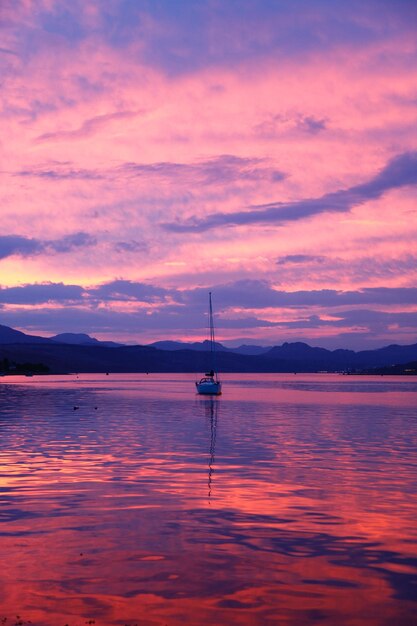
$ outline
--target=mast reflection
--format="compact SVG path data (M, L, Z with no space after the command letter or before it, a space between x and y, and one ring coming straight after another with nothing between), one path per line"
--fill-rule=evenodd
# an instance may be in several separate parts
M208 467L208 496L210 502L213 490L213 478L215 459L215 451L217 431L219 399L215 397L209 397L203 401L206 420L210 427L210 441Z

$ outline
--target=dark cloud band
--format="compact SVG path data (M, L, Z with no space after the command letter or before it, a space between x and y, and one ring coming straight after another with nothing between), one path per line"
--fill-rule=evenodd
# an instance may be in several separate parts
M13 235L0 236L0 260L15 255L23 257L28 257L44 253L67 253L72 251L77 248L94 246L96 243L96 239L87 233L81 232L77 232L55 240L44 240Z
M394 158L375 176L365 183L327 194L315 199L307 199L288 203L274 202L252 207L252 210L229 213L214 213L202 218L198 217L193 217L183 222L162 223L162 228L174 232L200 232L226 226L237 226L255 224L282 224L312 217L327 212L334 212L345 213L369 200L377 199L390 190L417 183L417 152L408 152Z
M76 285L65 285L61 283L50 283L0 288L0 302L7 304L22 302L33 305L54 301L58 303L69 299L84 307L89 304L95 307L100 303L126 301L160 305L166 312L180 313L192 312L200 314L206 309L208 287L189 289L167 289L153 284L124 280L116 280L101 285L87 288ZM255 280L243 280L230 283L210 286L223 311L236 307L250 310L270 308L288 308L318 307L333 308L351 306L365 306L378 305L386 307L394 305L417 306L417 288L392 288L382 287L343 291L329 289L292 291L274 290L267 281Z

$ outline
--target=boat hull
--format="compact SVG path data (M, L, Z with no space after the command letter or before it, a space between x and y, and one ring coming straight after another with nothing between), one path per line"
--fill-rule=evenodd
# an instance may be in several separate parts
M221 395L221 381L212 381L208 382L196 382L197 393L201 395Z

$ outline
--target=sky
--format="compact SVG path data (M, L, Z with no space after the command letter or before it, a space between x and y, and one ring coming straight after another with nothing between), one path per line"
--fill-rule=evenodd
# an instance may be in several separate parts
M100 339L142 344L164 339L191 341L206 339L208 291L213 293L217 339L228 345L247 343L274 345L293 340L330 348L366 349L417 342L417 9L415 0L66 0L0 0L0 323L33 334L48 336L64 332L84 332Z

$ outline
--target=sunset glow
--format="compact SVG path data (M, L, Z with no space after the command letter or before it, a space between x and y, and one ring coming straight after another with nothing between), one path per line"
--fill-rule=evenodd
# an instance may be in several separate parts
M364 348L416 342L417 318L417 5L406 0L353 2L243 0L238 2L114 0L4 0L0 6L1 128L0 201L2 225L0 236L0 323L44 337L63 332L86 332L98 338L141 344L161 339L194 340L204 338L207 291L213 291L218 339L232 346L247 341L268 345L297 340L326 347Z

